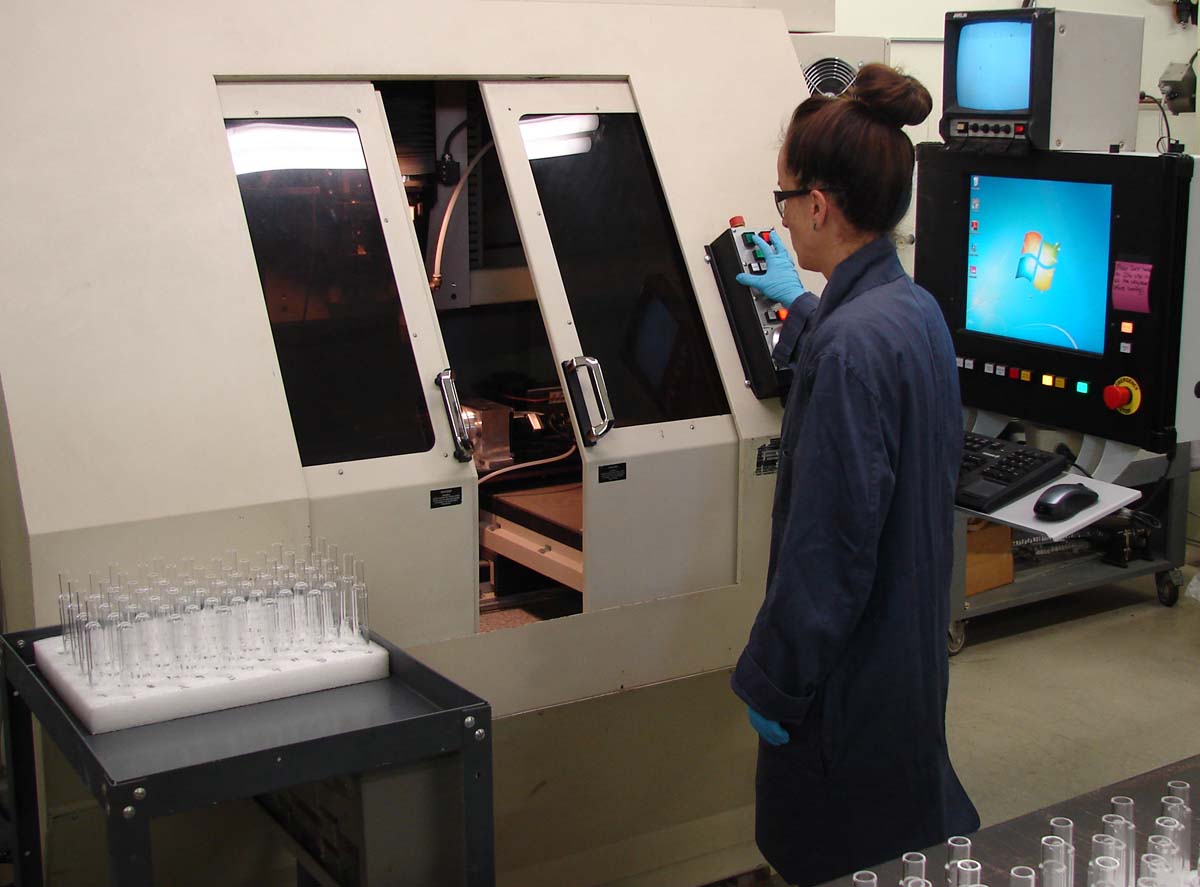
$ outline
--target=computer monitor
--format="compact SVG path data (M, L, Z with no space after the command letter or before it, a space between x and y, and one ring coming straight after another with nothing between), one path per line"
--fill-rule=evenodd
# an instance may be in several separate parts
M964 404L1165 452L1175 443L1187 228L1193 164L1191 156L1047 152L998 154L927 144L918 147L918 191L915 280L937 298L955 341Z
M1137 17L1078 12L1043 8L947 12L944 33L944 105L940 131L947 141L975 140L1044 149L1107 150L1114 144L1131 151L1135 148L1143 21ZM1109 97L1097 104L1096 95Z

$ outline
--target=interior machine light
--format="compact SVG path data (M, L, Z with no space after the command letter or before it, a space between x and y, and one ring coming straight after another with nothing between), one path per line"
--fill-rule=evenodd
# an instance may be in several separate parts
M554 115L528 118L518 121L528 160L586 153L591 150L593 135L599 127L599 116L594 114L579 115Z
M227 135L235 170L238 175L274 170L324 169L342 170L367 168L357 130L351 125L340 127L329 127L302 125L290 122L286 123L253 122L229 127Z

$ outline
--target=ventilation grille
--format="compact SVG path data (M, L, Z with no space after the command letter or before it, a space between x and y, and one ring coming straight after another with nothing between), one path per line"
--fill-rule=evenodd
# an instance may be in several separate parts
M830 96L840 96L855 80L857 73L857 67L840 58L828 57L814 62L806 67L804 71L805 80L812 95L824 94Z

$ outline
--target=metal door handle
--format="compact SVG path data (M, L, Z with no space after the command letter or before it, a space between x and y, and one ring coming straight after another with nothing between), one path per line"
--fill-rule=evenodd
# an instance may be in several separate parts
M563 362L564 374L567 380L577 421L583 434L585 446L592 446L611 429L613 422L613 413L600 363L594 357L580 356ZM587 369L591 386L600 414L600 422L596 424L591 423L577 374L580 369Z
M455 458L461 462L471 461L473 452L473 444L469 438L466 428L461 405L454 380L454 374L448 367L437 375L435 383L440 390L452 431L454 442Z

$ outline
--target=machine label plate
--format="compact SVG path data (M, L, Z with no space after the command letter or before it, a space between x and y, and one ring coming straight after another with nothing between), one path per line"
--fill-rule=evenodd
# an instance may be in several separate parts
M461 505L463 500L462 487L455 487L431 490L430 495L430 507L433 509Z
M755 475L777 474L778 470L781 443L780 439L776 438L758 448Z
M598 473L599 483L605 483L625 480L627 477L627 463L618 463L599 466Z

